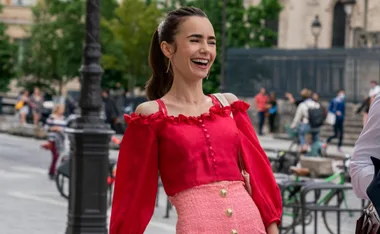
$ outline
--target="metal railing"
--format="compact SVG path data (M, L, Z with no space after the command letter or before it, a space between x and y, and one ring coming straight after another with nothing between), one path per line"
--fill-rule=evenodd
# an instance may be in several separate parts
M362 95L368 93L369 85L369 80L375 80L380 82L380 50L375 48L369 49L351 49L336 48L332 49L316 49L294 50L264 49L229 49L227 56L227 61L225 83L228 92L232 92L239 96L248 97L253 97L262 86L271 91L277 92L278 97L283 97L285 92L290 92L294 94L298 94L302 88L309 88L318 93L322 99L329 99L335 97L337 89L345 89L348 100L356 102L362 100Z

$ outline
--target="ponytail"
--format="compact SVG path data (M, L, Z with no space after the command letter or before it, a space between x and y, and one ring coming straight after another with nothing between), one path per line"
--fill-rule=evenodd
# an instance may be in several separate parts
M146 90L147 96L149 100L154 100L159 99L167 93L171 87L173 83L173 74L171 68L167 74L168 60L161 50L159 38L158 31L156 30L151 41L149 57L149 64L152 71L152 75L150 79L146 82Z

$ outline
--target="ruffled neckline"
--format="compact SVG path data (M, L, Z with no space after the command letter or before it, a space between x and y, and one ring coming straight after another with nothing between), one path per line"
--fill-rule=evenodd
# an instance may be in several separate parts
M247 111L250 106L247 102L241 100L237 100L229 106L214 105L210 107L209 112L202 114L198 116L187 116L180 114L177 116L170 116L164 115L163 111L158 111L154 113L149 115L145 115L133 113L130 115L125 114L124 117L126 123L129 124L134 123L145 124L149 124L153 122L160 121L165 121L170 122L176 124L182 123L191 124L199 124L200 120L211 120L218 116L224 117L228 116L232 113L243 112Z

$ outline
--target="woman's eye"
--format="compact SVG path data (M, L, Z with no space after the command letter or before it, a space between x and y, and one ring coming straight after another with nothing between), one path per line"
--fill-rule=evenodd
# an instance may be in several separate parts
M216 45L216 42L212 41L210 42L209 43L209 44L214 45Z
M194 39L190 40L190 42L199 42L199 40L195 40Z

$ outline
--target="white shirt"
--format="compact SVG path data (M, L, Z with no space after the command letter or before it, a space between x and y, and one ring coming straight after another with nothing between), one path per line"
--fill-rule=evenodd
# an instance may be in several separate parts
M350 166L350 170L351 180L354 192L359 198L368 199L366 191L374 176L374 167L370 158L372 156L380 159L380 95L377 95L372 103L368 116L368 119L355 145L354 152L352 156Z
M295 116L293 120L292 125L296 125L300 123L308 124L309 122L309 116L308 112L309 108L319 108L320 106L320 104L311 99L307 99L298 105Z
M380 86L378 85L376 85L376 86L370 89L369 93L369 97L372 97L378 94L379 92L380 94Z

